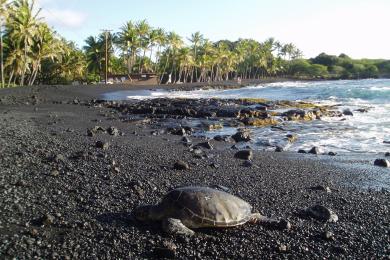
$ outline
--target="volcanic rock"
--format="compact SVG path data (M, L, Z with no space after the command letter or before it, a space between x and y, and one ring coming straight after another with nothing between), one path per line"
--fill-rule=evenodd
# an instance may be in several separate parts
M244 160L251 160L253 157L253 152L250 150L240 150L242 151L238 151L235 155L235 159L236 158Z
M185 162L180 160L181 161L177 161L174 165L174 169L179 170L188 170L190 168L188 164L188 163Z
M388 160L384 159L376 159L374 163L375 166L386 167L386 168L390 167L390 162Z

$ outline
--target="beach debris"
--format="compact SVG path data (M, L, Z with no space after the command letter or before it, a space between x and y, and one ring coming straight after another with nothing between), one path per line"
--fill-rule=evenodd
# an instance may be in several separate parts
M162 229L169 234L174 234L188 236L195 235L193 229L199 228L230 227L241 225L247 223L256 223L273 228L282 229L288 229L292 226L287 220L270 218L263 216L259 213L252 213L252 206L245 201L235 196L223 191L206 187L193 187L189 186L174 189L167 193L159 204L142 206L137 207L133 213L134 217L139 221L162 221Z
M61 154L57 154L51 157L51 161L56 162L56 163L63 162L65 161L65 157Z
M386 167L386 168L390 167L390 162L388 160L384 159L376 159L374 163L375 166Z
M245 129L239 129L236 134L232 135L231 137L234 141L239 142L249 142L251 139L251 134L249 130Z
M318 205L316 205L306 208L305 212L308 216L316 219L321 221L330 222L336 222L338 221L338 217L332 210L327 208L327 207L320 205L316 204Z
M288 141L288 142L293 143L297 141L298 137L296 134L287 134L286 137Z
M325 240L331 241L335 240L334 234L332 232L328 231L324 231L321 235L321 237Z
M54 170L52 171L51 171L50 175L54 177L60 176L58 175L60 174L58 170Z
M174 169L177 170L186 170L190 169L189 164L185 162L180 160L178 161L174 164Z
M239 159L246 160L251 160L253 157L253 151L251 150L242 150L235 153L234 157Z
M279 244L277 249L278 251L278 252L282 253L286 253L287 251L288 250L286 245L284 244Z
M113 136L118 136L120 133L118 129L112 126L108 127L110 128L106 128L108 129L105 131L109 132L107 133Z
M311 149L308 153L312 154L316 154L317 155L321 153L320 149L318 147L315 147L311 148Z

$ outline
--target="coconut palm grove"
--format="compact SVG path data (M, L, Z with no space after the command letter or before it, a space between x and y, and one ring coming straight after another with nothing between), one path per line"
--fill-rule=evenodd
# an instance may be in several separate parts
M201 32L194 32L188 40L175 33L151 25L145 20L124 22L122 27L115 31L89 36L81 48L57 34L54 29L50 28L34 7L34 0L19 0L13 1L1 0L0 14L2 18L1 37L1 86L6 87L45 84L69 84L73 82L88 83L97 83L103 80L107 69L109 75L126 75L131 79L132 74L149 73L155 74L159 83L197 82L230 80L238 78L247 79L258 79L268 77L287 77L301 79L350 79L384 77L390 76L390 60L355 60L344 54L337 56L322 53L313 59L303 59L303 53L292 43L282 43L272 37L260 42L250 39L240 39L236 41L222 40L213 42L205 38Z

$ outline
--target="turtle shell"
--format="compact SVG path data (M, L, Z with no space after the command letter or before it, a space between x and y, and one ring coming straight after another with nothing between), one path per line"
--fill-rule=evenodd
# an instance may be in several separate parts
M249 220L251 215L252 207L250 204L235 196L222 191L206 187L181 187L171 191L166 195L158 206L162 210L165 212L164 217L180 219L184 225L190 228L215 227L229 227L243 224Z

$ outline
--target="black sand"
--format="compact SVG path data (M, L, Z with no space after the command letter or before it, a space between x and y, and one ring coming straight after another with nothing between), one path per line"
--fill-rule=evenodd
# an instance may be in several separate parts
M0 258L39 259L136 259L175 255L179 259L293 258L297 259L328 258L390 258L390 193L386 190L366 189L367 183L374 183L377 179L389 181L390 170L372 166L372 158L340 158L336 164L331 157L283 153L255 152L253 162L256 167L242 167L243 161L234 158L235 151L228 149L232 144L213 142L215 149L205 151L208 156L204 159L197 159L181 141L181 137L169 134L151 135L154 126L144 122L122 122L116 110L88 106L83 104L107 91L106 87L77 86L59 87L41 87L0 90ZM137 205L157 202L169 189L185 185L221 185L229 188L230 192L250 202L256 210L268 216L287 218L293 226L291 230L282 231L249 224L237 228L197 230L195 236L187 238L165 235L158 225L143 225L133 220L130 213ZM326 223L303 216L299 211L314 204L321 204L333 210L339 217L338 223ZM106 133L99 133L92 137L87 137L87 129L97 125L107 128L114 125L124 136L112 136ZM191 169L183 171L174 170L173 165L178 159L189 163ZM101 140L110 143L107 150L96 148L95 142ZM313 188L317 186L330 187L331 193ZM178 247L174 250L166 249L169 242ZM109 87L110 91L125 89L125 87ZM205 140L190 137L195 144Z

